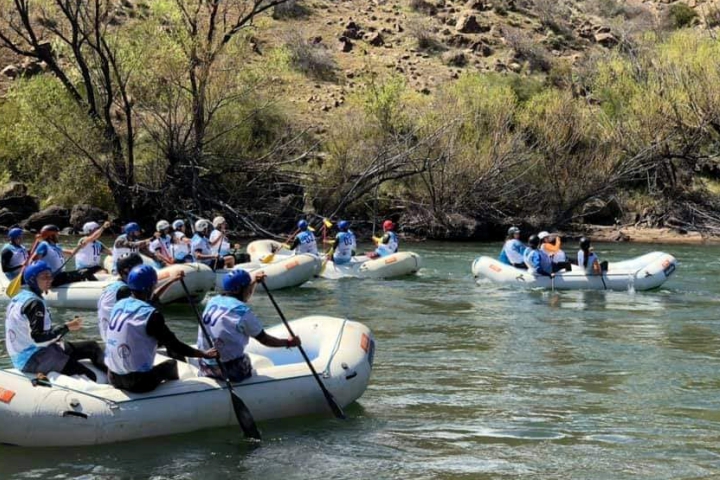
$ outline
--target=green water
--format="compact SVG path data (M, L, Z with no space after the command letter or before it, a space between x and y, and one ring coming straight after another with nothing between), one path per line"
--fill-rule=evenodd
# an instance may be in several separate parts
M360 280L315 281L295 290L278 292L275 297L289 318L315 313L348 317L366 324L375 332L377 346L373 376L364 397L347 409L347 422L326 416L260 423L265 440L259 447L246 444L238 430L229 428L93 448L35 449L0 447L0 478L65 478L298 479L417 478L472 479L524 478L541 479L679 479L720 478L720 412L719 295L720 247L661 247L679 258L677 273L657 292L547 292L514 290L472 281L470 263L479 253L496 255L499 245L424 243L404 246L423 255L424 267L416 278L387 281ZM196 327L188 310L177 306L167 310L170 326L185 341L194 341ZM595 248L601 259L618 260L659 248L641 245L599 245ZM259 292L251 303L267 326L279 322L267 298ZM85 336L95 337L96 323L88 312ZM72 311L57 311L56 322L71 317ZM8 365L2 343L0 364Z

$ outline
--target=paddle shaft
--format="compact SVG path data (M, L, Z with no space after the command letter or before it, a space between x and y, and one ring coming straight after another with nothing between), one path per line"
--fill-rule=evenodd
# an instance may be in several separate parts
M229 376L219 356L217 362L219 368L224 378L227 387L231 395L234 410L238 421L246 437L253 438L258 440L262 439L260 433L249 410L243 401L234 390L230 381ZM203 322L199 311L182 277L180 281L188 300L195 312L196 318L206 340L211 347L214 348L214 344Z
M323 383L302 346L298 345L297 347L311 371L312 374L322 391L331 409L336 417L340 419L347 419L341 408L337 403L332 395L327 389ZM279 315L286 328L292 337L296 337L284 315L269 290L263 279L261 282L268 296Z

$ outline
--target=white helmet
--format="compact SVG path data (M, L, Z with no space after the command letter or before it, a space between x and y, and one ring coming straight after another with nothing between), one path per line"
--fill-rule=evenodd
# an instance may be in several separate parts
M173 229L177 230L183 227L184 227L184 222L182 219L178 219L174 221L173 221L172 225Z
M156 231L158 232L162 232L166 229L168 229L171 227L169 222L165 220L161 220L157 222L156 227Z
M209 221L205 219L200 219L195 222L195 223L194 227L196 232L203 232L207 230L211 227L211 225Z
M90 221L92 222L88 222L83 225L82 230L83 234L90 234L99 228L100 228L100 225L96 222Z
M214 227L217 228L221 225L227 222L226 221L223 216L218 216L213 219L213 223L212 221Z

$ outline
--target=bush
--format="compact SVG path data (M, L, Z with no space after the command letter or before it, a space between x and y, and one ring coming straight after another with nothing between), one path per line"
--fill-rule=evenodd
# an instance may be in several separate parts
M336 61L325 45L319 42L316 43L309 41L300 33L295 32L287 35L285 42L285 47L289 53L289 60L291 67L314 79L326 81L335 81L337 77L337 65Z
M301 4L296 0L288 0L283 3L281 3L273 7L273 12L272 17L277 20L302 18L310 15L310 11L306 6Z
M714 28L720 25L720 7L713 5L707 5L704 10L703 17L705 24L708 28Z
M416 12L423 13L427 15L435 15L437 12L436 6L430 3L425 0L409 0L409 8Z
M671 5L667 14L667 19L670 27L676 29L683 28L691 25L698 16L694 9L690 8L687 4L681 3L676 3Z
M421 50L428 50L435 51L442 50L443 46L432 32L430 25L426 22L419 19L413 19L408 22L408 33L415 38L417 42L417 48Z
M463 67L467 65L468 59L464 52L458 50L454 51L448 52L442 56L442 60L445 65L457 67Z
M526 60L532 70L539 70L544 72L548 72L552 66L551 58L546 50L542 46L535 43L527 34L520 30L512 28L506 28L503 33L508 45L515 51L516 57L520 60Z

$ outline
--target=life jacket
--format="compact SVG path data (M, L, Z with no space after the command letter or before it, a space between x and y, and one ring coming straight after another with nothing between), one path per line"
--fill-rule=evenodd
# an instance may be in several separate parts
M75 262L77 269L81 269L88 268L100 265L100 260L103 247L102 243L98 241L93 241L85 245L76 253Z
M340 232L336 237L335 248L333 255L333 263L340 264L348 263L352 258L352 253L356 246L356 239L354 233L349 230L346 232Z
M399 247L399 241L398 237L395 232L389 231L385 233L389 238L387 244L381 243L378 245L375 251L380 257L387 256L397 252Z
M295 253L298 254L309 253L314 255L318 255L318 251L315 237L313 233L308 230L298 233L297 238L300 244L295 248Z
M64 262L63 251L57 244L46 241L42 241L38 246L36 252L44 251L42 258L52 270L53 274L58 273L63 267Z
M215 346L219 350L221 362L227 362L242 357L250 338L259 335L263 329L262 325L252 312L249 306L234 297L224 295L220 295L212 298L208 303L203 313L202 319ZM201 328L198 328L198 349L205 350L211 348L205 338Z
M107 331L110 320L111 312L117 301L117 294L120 288L127 285L124 281L118 280L106 286L101 293L97 303L98 315L98 325L101 337L103 341L106 341Z
M9 263L8 267L10 268L22 266L25 262L28 257L28 252L26 248L21 245L19 246L12 243L7 243L2 248L0 252L4 252L6 250L12 251L12 256ZM7 278L11 280L17 277L22 269L17 269L10 272L4 272Z
M122 375L137 372L146 372L152 369L157 349L157 340L146 333L147 323L151 316L155 312L155 308L143 301L132 297L123 299L116 303L111 312L106 338L105 362L111 372Z
M45 315L43 321L43 331L48 332L52 327L52 320L50 312L42 297L29 290L24 288L17 295L13 297L7 308L5 325L6 335L6 348L13 364L15 368L22 370L30 358L39 350L57 341L57 338L46 342L36 343L32 337L30 321L22 312L26 304L33 300L41 300L45 306Z

